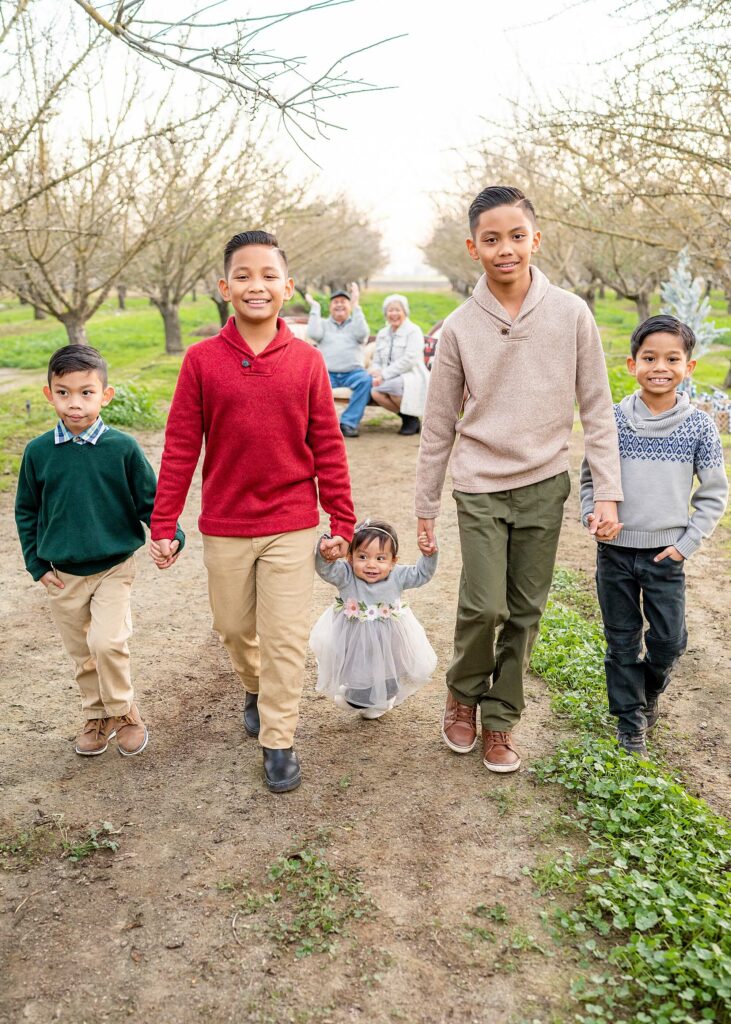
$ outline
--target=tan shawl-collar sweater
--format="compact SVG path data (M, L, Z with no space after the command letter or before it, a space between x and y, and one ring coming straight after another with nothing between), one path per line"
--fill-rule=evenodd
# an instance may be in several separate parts
M454 490L471 493L486 493L518 488L547 479L568 469L568 447L577 399L584 432L586 457L592 473L595 500L622 500L622 493L617 434L602 345L593 316L583 299L551 284L541 271L531 266L531 286L514 321L487 287L484 274L475 286L472 296L446 319L438 343L424 414L416 478L416 515L433 519L438 513L447 464L454 447L451 467Z

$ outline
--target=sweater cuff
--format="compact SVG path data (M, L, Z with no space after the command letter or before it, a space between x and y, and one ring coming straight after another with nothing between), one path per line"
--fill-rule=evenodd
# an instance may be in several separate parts
M157 541L164 539L172 540L177 538L177 534L179 527L176 521L156 520L150 531L151 539Z
M440 505L436 504L433 508L428 510L423 508L415 508L415 516L420 519L436 519L440 513Z
M700 541L695 539L690 531L687 531L679 540L674 543L674 546L684 558L688 558L698 550L700 546Z
M619 490L604 492L599 491L594 493L594 503L601 501L609 501L620 502L624 500L624 496L622 491L620 488Z
M352 540L354 532L354 523L342 521L331 517L330 522L330 536L340 536L349 543Z
M35 582L38 582L47 572L52 571L52 564L45 562L39 560L26 567Z

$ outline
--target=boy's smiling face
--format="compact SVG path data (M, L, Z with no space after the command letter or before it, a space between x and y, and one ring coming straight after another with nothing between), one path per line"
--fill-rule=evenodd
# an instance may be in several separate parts
M108 405L114 394L114 389L110 386L105 387L97 372L90 370L79 370L51 377L51 385L43 388L44 394L69 432L75 435L80 434L95 422L104 406Z
M641 390L641 398L654 404L671 399L674 403L676 390L686 376L690 375L696 367L696 360L689 360L681 336L666 332L658 332L648 335L641 345L634 358L628 356L627 365L628 371L636 378Z
M539 248L541 236L529 214L519 206L501 205L482 212L474 229L474 237L466 240L468 251L472 259L481 263L489 282L497 284L501 288L507 284L528 278L531 257Z
M249 324L260 324L276 319L284 302L291 298L294 290L294 282L288 275L282 258L275 248L263 245L247 245L235 251L232 256L227 278L219 280L219 291L224 299L231 302L239 320Z

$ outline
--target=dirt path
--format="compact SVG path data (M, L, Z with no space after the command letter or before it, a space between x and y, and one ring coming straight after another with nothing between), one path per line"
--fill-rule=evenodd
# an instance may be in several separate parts
M114 750L91 762L75 757L70 741L77 725L77 702L67 660L60 650L40 588L30 586L13 533L10 497L3 495L0 555L6 570L0 605L5 624L0 641L6 724L0 759L0 839L25 831L34 844L6 860L14 866L0 875L0 1022L158 1021L164 1024L211 1022L489 1022L493 1024L547 1024L563 1013L573 967L544 931L538 914L550 904L538 899L524 871L568 843L556 793L537 787L528 770L504 779L485 772L477 752L461 759L445 750L437 736L459 570L457 528L450 498L440 528L441 566L432 584L413 594L413 605L441 658L438 672L428 689L378 722L353 721L314 694L314 665L310 658L298 740L306 781L294 794L272 797L262 787L259 746L245 738L240 724L241 693L210 625L199 536L194 529L199 498L197 486L185 516L190 548L172 572L160 575L143 555L138 558L133 656L139 699L151 729L150 746L142 757L123 763ZM692 747L683 767L721 807L728 778L721 764L731 745L717 707L724 698L721 638L730 585L709 555L691 567L691 652L678 674L663 745ZM416 558L410 498L418 439L397 437L390 422L348 442L358 512L387 514L401 532L405 560ZM268 879L267 869L281 854L323 847L326 868L301 858L298 878L312 881L300 938L311 936L321 893L339 884L349 891L338 902L350 916L335 953L298 957L281 933L295 918L286 884ZM540 681L528 684L529 705L518 737L528 765L552 750L560 735ZM110 821L120 848L73 863L40 849L65 829L73 836ZM560 560L588 570L593 556L589 541L575 525L575 494L567 513ZM332 591L318 580L313 616L332 599ZM159 461L161 436L144 439L152 461Z

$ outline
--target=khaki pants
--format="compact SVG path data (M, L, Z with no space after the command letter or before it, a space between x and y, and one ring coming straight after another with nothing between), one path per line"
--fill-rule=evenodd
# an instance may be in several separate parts
M62 590L51 582L47 587L52 616L60 632L64 646L76 665L75 677L81 693L82 709L86 719L124 716L129 713L134 697L130 674L130 655L127 641L132 632L130 601L132 583L135 577L134 557L130 558L106 571L87 576L79 576L57 571L56 576L65 584Z
M451 693L459 702L473 706L480 703L483 729L509 732L519 721L524 706L523 683L524 661L529 657L549 591L562 522L563 508L571 487L568 472L543 481L507 491L475 494L455 491L463 566L461 576L453 658L445 676Z
M248 692L259 693L260 745L271 749L291 747L298 720L314 578L314 549L316 528L262 537L203 537L204 563L208 572L209 597L213 614L213 624L229 654L232 665Z

